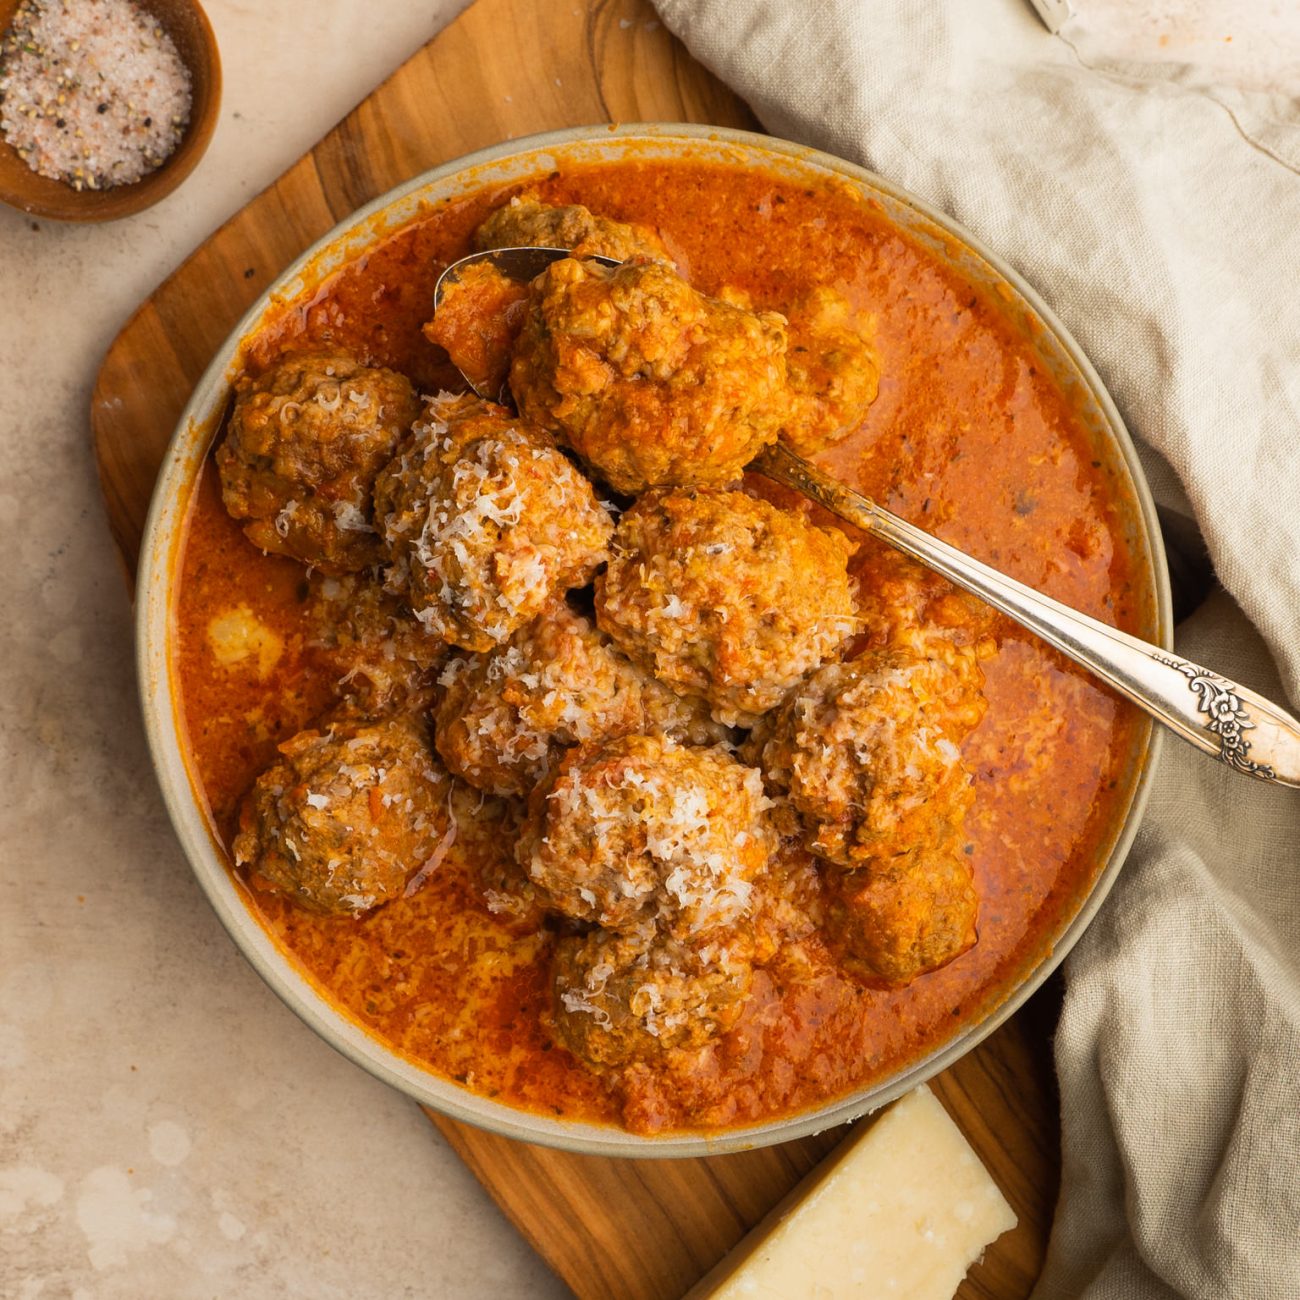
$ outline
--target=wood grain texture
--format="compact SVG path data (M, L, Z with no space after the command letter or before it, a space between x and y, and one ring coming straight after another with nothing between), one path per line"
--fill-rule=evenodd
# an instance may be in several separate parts
M125 565L133 572L152 485L168 439L195 382L238 318L277 273L319 236L362 204L420 171L477 148L537 131L604 121L689 120L757 129L748 109L688 56L641 0L480 0L462 17L416 54L302 159L205 242L136 312L105 356L92 398L91 423L110 524ZM500 1138L431 1114L431 1118L515 1224L581 1300L672 1300L688 1289L840 1140L845 1128L764 1150L686 1161L623 1160L575 1156ZM1019 1300L1028 1295L1041 1267L1059 1176L1057 1108L1048 1045L1058 997L1050 983L1018 1015L931 1085L1013 1203L1021 1223L992 1247L958 1292L963 1300Z
M525 1237L582 1300L676 1300L705 1274L851 1131L849 1125L782 1145L743 1153L690 1160L621 1160L579 1156L515 1142L451 1121L430 1111L429 1116ZM1051 981L1009 1023L929 1085L979 1154L1018 1215L1018 1226L995 1242L963 1281L956 1300L1021 1300L1029 1295L1041 1269L1059 1178L1057 1106L1048 1045L1060 995Z
M698 121L758 129L746 106L690 59L639 0L481 0L415 55L308 153L204 243L141 307L106 354L92 398L91 423L114 539L133 571L156 468L190 391L235 322L275 276L305 248L364 203L419 172L476 149L538 131L609 121Z

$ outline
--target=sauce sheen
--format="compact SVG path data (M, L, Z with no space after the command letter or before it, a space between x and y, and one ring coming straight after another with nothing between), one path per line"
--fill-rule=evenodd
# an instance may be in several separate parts
M493 843L492 827L454 848L420 891L355 920L317 916L242 883L249 905L281 947L351 1018L406 1057L483 1095L534 1111L652 1132L747 1125L817 1106L868 1085L939 1047L1007 993L1093 880L1128 797L1127 773L1144 731L1131 708L1012 623L997 621L998 650L984 665L988 714L962 747L977 793L965 826L980 900L978 944L954 962L895 993L865 989L843 974L814 938L814 976L785 982L779 967L759 971L741 1022L684 1069L631 1067L617 1088L553 1044L549 1028L551 933L489 912L477 883L476 845ZM817 283L829 283L870 315L882 372L879 395L862 427L821 459L846 480L898 513L1046 593L1131 632L1150 635L1151 601L1127 539L1121 469L1104 454L1006 311L840 184L803 187L767 174L699 163L635 161L560 172L530 187L547 203L581 202L600 214L656 228L693 284L707 292L738 286L760 307L779 310ZM331 706L336 678L327 652L313 643L303 566L256 551L224 511L210 465L195 490L181 565L176 650L193 780L208 801L214 833L228 849L239 800L282 742ZM461 386L442 353L421 336L438 273L467 250L472 229L513 191L494 191L436 206L327 281L305 305L291 305L245 349L254 370L288 347L328 343L407 374L422 391ZM279 650L222 663L213 652L213 614L241 607ZM867 590L899 561L863 537L852 567ZM783 492L755 476L749 486L781 503ZM790 854L791 873L809 872L809 858Z

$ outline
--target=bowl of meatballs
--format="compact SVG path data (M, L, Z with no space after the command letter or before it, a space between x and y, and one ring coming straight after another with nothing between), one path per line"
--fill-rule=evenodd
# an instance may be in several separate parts
M192 867L235 942L280 997L342 1053L428 1106L507 1135L594 1153L687 1155L786 1140L873 1109L947 1065L1010 1015L1059 961L1107 892L1141 811L1155 743L1149 722L977 601L746 467L778 440L899 512L1058 597L1154 640L1168 636L1168 594L1151 503L1124 427L1086 359L1018 276L938 213L851 164L762 137L673 126L578 130L505 145L425 174L354 215L283 274L219 351L181 420L155 491L140 569L139 667L149 741L169 811ZM532 247L561 250L530 280L478 261L433 295L441 272L473 251Z

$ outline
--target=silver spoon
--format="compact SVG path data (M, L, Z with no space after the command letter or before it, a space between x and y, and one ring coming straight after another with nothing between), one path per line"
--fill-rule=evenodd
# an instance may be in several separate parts
M1207 669L1077 611L1009 577L909 523L778 444L763 449L747 468L804 494L834 514L892 546L992 605L1102 680L1187 741L1241 773L1278 784L1300 787L1300 721L1254 692ZM445 288L469 265L489 260L510 279L531 280L551 263L571 255L567 249L517 247L474 254L450 265L440 276L434 291L435 313ZM613 267L619 262L601 257L591 259ZM478 394L495 401L497 394Z

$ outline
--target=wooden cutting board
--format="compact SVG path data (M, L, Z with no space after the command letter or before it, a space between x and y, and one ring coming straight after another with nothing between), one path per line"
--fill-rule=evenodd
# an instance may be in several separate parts
M363 203L422 170L503 139L561 127L610 121L696 121L759 129L748 109L685 52L642 0L481 0L407 62L302 159L205 242L139 309L107 352L94 389L90 419L111 530L128 573L133 573L151 489L168 439L195 382L237 319L271 279L309 244ZM430 1114L434 1122L529 1241L582 1300L675 1300L706 1271L845 1135L843 1128L773 1148L695 1160L622 1160L575 1156L506 1140ZM996 1242L959 1291L963 1300L1022 1300L1041 1269L1059 1178L1058 1118L1049 1044L1059 1005L1059 987L1050 982L1016 1017L933 1083L936 1092L981 1156L1019 1215L1019 1227Z

